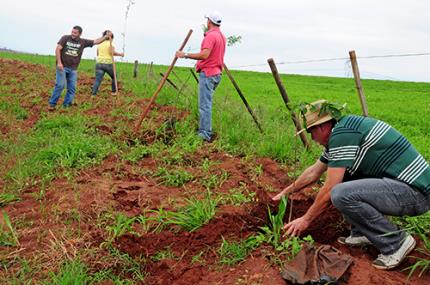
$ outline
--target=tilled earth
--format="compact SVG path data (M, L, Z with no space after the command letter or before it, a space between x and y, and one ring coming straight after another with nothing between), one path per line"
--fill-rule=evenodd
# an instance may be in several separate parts
M10 264L8 269L0 268L0 280L6 281L19 274L23 267L23 259L39 265L32 277L33 281L43 280L49 271L56 270L63 260L79 257L89 266L91 273L104 269L120 272L121 266L103 245L107 238L106 225L100 223L100 217L107 213L122 213L131 218L161 207L172 210L184 203L183 199L204 194L204 188L193 180L180 187L163 186L156 178L143 174L142 169L152 171L156 170L161 161L148 156L133 164L123 160L114 154L104 159L100 165L82 170L73 181L58 177L50 184L42 200L37 200L38 187L27 187L20 200L2 208L10 217L16 228L20 243L19 247L0 247L0 262ZM260 227L267 224L267 208L277 209L270 197L293 181L287 175L288 170L271 159L261 158L251 160L233 156L218 150L211 143L200 148L186 159L192 162L187 169L196 177L203 176L199 167L204 159L213 162L212 172L222 171L229 174L226 181L212 191L216 194L228 194L230 189L246 185L248 191L255 192L253 202L240 205L227 205L219 206L216 216L207 224L193 232L166 230L139 235L126 234L113 241L114 248L139 260L144 260L140 269L148 274L143 284L285 284L280 275L281 268L271 262L269 257L273 251L269 246L263 246L253 251L245 261L235 266L221 266L217 252L223 237L229 240L241 240L258 232ZM13 125L2 122L0 126L2 139L12 140L17 129L22 133L29 132L40 117L47 114L47 101L54 83L55 71L43 66L11 60L0 59L0 83L2 90L20 97L18 104L28 112L27 118ZM415 261L409 257L397 271L382 271L372 268L371 263L378 253L374 248L348 248L337 243L336 238L349 232L337 210L331 207L313 223L308 231L317 243L332 245L353 257L354 263L348 271L343 284L430 284L429 272L420 278L414 276L407 281L407 272L401 271ZM128 104L121 98L134 96L128 92L122 92L121 97L100 96L101 103L91 102L89 91L94 78L80 73L77 97L78 102L90 102L94 105L85 111L85 115L101 117L104 124L97 127L102 134L109 135L115 131L115 120L124 120L132 129L134 121L126 117L112 117L112 109L117 108L142 108L147 100L136 100ZM315 191L309 187L302 193L292 195L288 204L287 219L291 208L292 218L301 217L312 203ZM155 121L161 124L172 111L170 106L155 106ZM177 258L166 258L156 261L149 257L168 248ZM0 173L2 178L14 161L4 161L5 154L0 153L0 158L5 164ZM150 144L158 138L150 132L142 135L141 139ZM108 93L109 84L105 81L100 93ZM200 252L202 262L194 262L193 257ZM256 165L260 165L262 170L257 176L254 170ZM177 111L179 120L187 114ZM0 177L0 186L5 187L5 181ZM268 189L276 190L268 193ZM418 251L411 255L419 255Z

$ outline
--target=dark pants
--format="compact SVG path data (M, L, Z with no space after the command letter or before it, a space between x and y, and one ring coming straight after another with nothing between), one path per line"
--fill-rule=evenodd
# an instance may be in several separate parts
M400 230L388 220L384 215L395 216L413 216L420 215L430 210L430 196L427 196L404 183L396 180L385 178L381 179L372 178L368 179L361 179L342 183L335 186L331 192L331 199L333 204L344 216L347 221L352 225L352 236L364 235L385 255L391 254L399 249L405 236L404 232Z
M112 84L112 92L116 92L116 88L114 78L113 68L113 64L104 64L98 63L96 64L95 75L95 81L92 90L92 95L96 95L98 91L98 89L103 79L105 73L108 73L112 80L111 86Z

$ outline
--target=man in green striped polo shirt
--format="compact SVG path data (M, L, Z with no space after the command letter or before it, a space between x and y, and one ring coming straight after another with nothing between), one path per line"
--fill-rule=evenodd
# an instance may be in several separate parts
M284 228L287 234L295 236L307 229L311 222L326 210L331 201L351 225L351 234L347 237L339 237L338 242L352 246L372 244L379 249L381 253L372 265L379 269L388 269L396 267L414 248L416 243L413 237L405 231L401 231L383 215L400 216L406 215L411 216L420 215L430 210L430 168L428 163L402 134L384 122L373 118L350 115L344 116L337 121L330 113L325 99L309 104L304 118L305 130L311 134L313 140L326 147L320 158L300 175L298 179L273 198L278 201L283 195L297 191L319 180L323 173L327 171L327 177L313 204L303 216L288 223Z

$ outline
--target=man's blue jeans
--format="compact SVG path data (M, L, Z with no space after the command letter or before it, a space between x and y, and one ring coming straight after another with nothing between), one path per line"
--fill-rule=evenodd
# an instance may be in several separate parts
M98 91L100 85L103 79L105 73L108 73L112 80L111 87L113 89L111 89L113 93L116 92L116 88L114 78L113 68L113 64L104 64L98 63L96 64L95 77L95 81L92 90L92 95L96 95Z
M212 134L212 102L213 94L219 83L221 79L221 75L217 75L208 77L207 78L204 72L200 72L199 81L199 128L198 135L204 139L210 141Z
M364 235L380 250L382 254L388 255L397 251L400 247L405 237L405 233L387 220L384 215L395 216L413 216L420 215L430 210L430 196L425 195L419 191L412 188L403 182L387 178L378 179L374 178L368 178L345 182L337 185L331 190L331 199L333 204L344 216L346 221L352 225L351 233L354 237Z
M77 79L77 71L67 67L64 67L62 71L57 68L56 73L56 83L51 97L48 103L53 107L55 107L60 97L63 90L67 85L67 90L65 98L63 104L64 107L68 107L72 105L73 99L75 95Z

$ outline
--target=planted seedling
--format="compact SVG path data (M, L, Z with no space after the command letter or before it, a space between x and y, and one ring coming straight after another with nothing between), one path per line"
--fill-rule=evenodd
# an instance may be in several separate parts
M204 199L199 199L195 198L187 199L188 205L177 212L167 212L167 218L165 222L167 224L177 225L180 226L186 230L191 232L199 228L210 220L215 216L216 211L216 207L219 201L219 198L213 198L210 192L207 192Z
M15 230L12 225L11 221L9 217L5 211L2 211L3 215L3 219L4 225L0 222L0 246L15 246L19 245L19 241L16 233Z
M220 257L220 263L224 265L228 265L230 266L238 263L245 260L249 253L260 245L253 235L245 240L243 240L236 242L230 242L222 237L222 242L220 248L218 249L218 253Z

